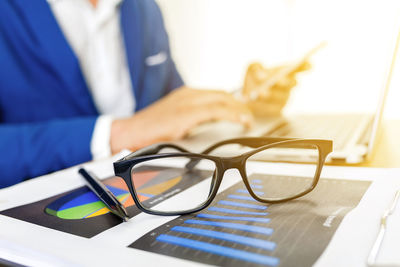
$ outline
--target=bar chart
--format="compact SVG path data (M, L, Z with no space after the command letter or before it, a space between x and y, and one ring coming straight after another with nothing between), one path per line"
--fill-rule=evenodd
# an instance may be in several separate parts
M130 247L143 250L207 264L225 266L311 266L322 253L332 237L344 216L357 205L371 183L367 181L354 181L335 179L322 179L316 189L306 196L300 199L281 204L267 205L254 200L241 182L220 193L209 207L198 213L179 217L153 230L131 244ZM306 182L307 178L269 175L268 184L272 182L288 184ZM252 189L260 191L255 194L261 195L265 192L264 188L265 174L255 174L250 177Z

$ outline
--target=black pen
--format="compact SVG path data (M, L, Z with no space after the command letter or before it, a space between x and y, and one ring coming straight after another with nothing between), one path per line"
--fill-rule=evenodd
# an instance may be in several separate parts
M108 188L92 173L90 173L81 167L78 172L84 177L87 182L87 185L99 198L108 208L110 212L119 217L126 222L129 218L126 209Z

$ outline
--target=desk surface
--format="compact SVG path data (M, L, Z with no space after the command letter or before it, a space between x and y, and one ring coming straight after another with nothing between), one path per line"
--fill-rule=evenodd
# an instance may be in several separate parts
M383 128L381 133L377 141L376 148L371 158L366 162L355 166L365 167L369 167L390 168L400 167L400 120L387 120L383 122Z
M178 262L178 258L170 257L165 257L156 253L150 255L138 250L131 250L127 246L146 233L151 229L166 229L158 227L170 222L168 217L155 218L150 215L143 215L135 218L126 223L115 226L89 239L55 230L56 228L47 227L6 216L0 216L0 241L5 240L10 242L11 246L7 243L0 242L0 249L29 262L36 261L50 265L54 262L71 266L70 262L86 266L101 264L102 266L123 264L129 262L133 262L137 265L153 265L161 262L165 265L186 266L187 262ZM351 193L351 199L354 199L354 188L365 186L365 180L386 177L387 179L377 179L377 186L367 190L366 196L362 197L357 212L350 212L330 243L327 249L317 261L316 266L365 266L365 260L375 236L382 212L390 203L394 190L400 187L400 182L397 178L398 173L381 172L377 169L365 170L367 169L350 168L345 172L339 167L340 178L345 178L352 182L340 183L334 185L339 186ZM20 198L15 196L26 196L27 185L32 192L40 190L40 194L33 194L31 199L22 200L21 204L28 205L35 201L41 201L45 197L53 197L84 184L82 178L78 176L76 168L71 168L51 175L51 180L45 177L10 188L3 192L0 204L0 210L4 210L8 200L20 202ZM359 166L378 167L400 167L400 120L394 121L385 121L382 133L378 140L377 147L370 161ZM319 218L310 220L291 211L304 211L298 207L290 209L286 216L291 216L299 221L293 221L296 228L280 228L291 226L288 224L281 224L274 229L283 229L288 233L293 229L300 231L298 236L305 236L301 229L309 230L312 222L314 226L324 227L319 233L330 233L322 223L334 221L337 226L339 216L344 216L343 211L348 210L350 206L342 198L339 205L335 202L329 207L326 202L314 201L314 203L322 203L327 210L319 213ZM106 176L112 174L112 162L121 155L117 155L113 158L89 163L87 167ZM236 172L226 172L225 180L233 183L239 179ZM338 171L334 168L327 168L326 177L337 177ZM316 206L310 202L304 202L309 204L303 207L314 211L305 214L316 215ZM397 255L397 238L386 247L393 247L395 252L389 255ZM283 209L274 214L274 208L268 207L269 219L279 212L283 215ZM323 184L313 191L325 189L331 188L331 184ZM335 194L327 194L321 191L324 196L330 196L334 201L338 199ZM18 211L17 214L33 218L31 214L23 213ZM275 223L274 219L266 225L273 228ZM51 182L57 178L57 188ZM38 206L39 211L43 213L44 207ZM259 170L263 170L265 166L260 166ZM357 225L357 231L354 231L354 225ZM113 254L120 257L108 257ZM300 202L293 201L293 206ZM104 246L106 242L111 246ZM30 206L27 210L33 211ZM45 201L40 204L47 205ZM225 193L222 197L229 196ZM56 225L61 225L58 220ZM247 227L252 223L246 223ZM317 235L318 240L322 239Z

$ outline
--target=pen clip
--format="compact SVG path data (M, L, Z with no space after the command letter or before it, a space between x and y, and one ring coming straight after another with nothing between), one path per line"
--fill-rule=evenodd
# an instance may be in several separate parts
M93 174L87 171L83 168L80 168L78 172L84 177L87 183L88 188L94 193L95 193L100 200L110 211L110 212L119 217L124 221L128 221L128 216L127 212L125 208L122 204L111 191L107 188L105 184Z

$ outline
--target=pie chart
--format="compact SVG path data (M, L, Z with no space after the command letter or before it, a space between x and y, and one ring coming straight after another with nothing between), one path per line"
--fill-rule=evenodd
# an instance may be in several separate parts
M72 220L91 218L109 213L108 209L103 203L87 186L75 190L70 193L59 198L50 204L45 208L45 212L50 215L63 219ZM182 176L177 175L177 172L167 172L156 170L148 170L135 174L135 185L138 190L137 194L141 202L145 200L162 193L177 185L182 180ZM124 181L118 177L113 177L103 180L103 181L106 186L118 199L125 207L133 206L135 204Z

